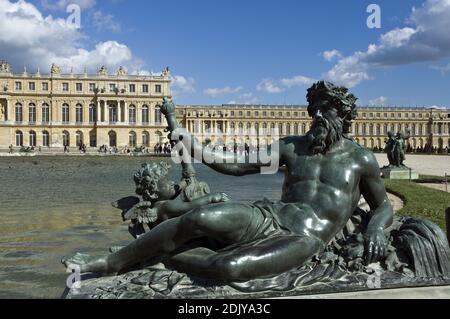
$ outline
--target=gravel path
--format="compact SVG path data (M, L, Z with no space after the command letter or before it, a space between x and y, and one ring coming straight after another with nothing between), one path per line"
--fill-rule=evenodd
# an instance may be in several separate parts
M412 168L414 170L423 175L433 175L442 176L446 173L450 176L450 156L426 155L411 155L407 154L406 157L405 165ZM386 154L375 154L375 155L380 166L381 167L388 165L388 162Z
M444 184L425 183L424 183L420 183L420 185L437 190L444 191L445 193L446 189L446 185ZM450 182L447 188L447 192L449 192L450 194Z

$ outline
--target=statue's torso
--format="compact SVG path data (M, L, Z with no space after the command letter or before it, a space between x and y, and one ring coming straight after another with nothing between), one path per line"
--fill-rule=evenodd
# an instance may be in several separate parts
M286 144L285 154L286 170L283 188L282 201L288 204L280 212L279 216L282 223L297 233L307 233L315 235L325 241L332 239L338 231L343 228L356 208L360 198L359 186L361 167L358 160L358 149L362 150L360 146L353 142L345 140L340 142L342 146L332 152L322 155L309 155L303 143L299 140Z

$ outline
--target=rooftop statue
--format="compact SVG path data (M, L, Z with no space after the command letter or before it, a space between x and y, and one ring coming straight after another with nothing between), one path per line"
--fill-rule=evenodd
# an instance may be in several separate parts
M124 76L128 75L128 72L124 67L120 66L117 72L117 76Z
M57 66L54 62L51 67L51 75L60 75L61 73L61 69L58 65Z
M144 233L141 228L138 239L108 255L93 258L81 254L63 261L67 267L79 266L82 272L92 272L103 275L123 273L144 262L153 265L161 261L170 271L161 275L149 274L143 280L141 272L137 280L151 281L150 286L167 277L166 286L154 288L154 294L171 293L182 280L170 272L184 273L193 278L223 283L240 291L287 291L316 282L326 282L325 286L330 287L330 281L356 274L346 283L360 286L361 271L366 271L371 264L380 261L385 271L391 271L400 276L422 276L432 278L450 277L450 250L444 234L437 226L429 222L412 219L394 219L393 209L388 199L378 164L372 152L360 146L348 135L352 122L356 117L356 97L345 88L336 86L328 82L321 81L314 84L307 92L308 112L312 119L311 130L304 136L291 136L283 138L269 148L270 157L286 168L281 200L273 202L266 199L253 203L230 202L224 194L205 195L189 202L176 199L182 186L166 182L167 167L145 167L137 177L138 193L145 194L151 203L142 203L147 211L144 218L133 212L127 214L128 218L148 221L150 230ZM216 152L198 142L185 130L177 126L174 103L166 98L161 108L167 119L172 140L183 147L181 153L185 167L191 154L202 154L203 164L220 173L235 176L258 174L271 163L262 160L262 154L254 161L235 153ZM370 212L361 211L357 206L362 195L370 206ZM424 247L429 255L425 256ZM211 161L204 158L216 158Z
M1 60L3 61L0 61L0 73L3 74L11 74L11 69L10 64L5 61Z
M107 70L106 66L101 66L99 70L98 71L98 75L104 76L108 75L108 68Z

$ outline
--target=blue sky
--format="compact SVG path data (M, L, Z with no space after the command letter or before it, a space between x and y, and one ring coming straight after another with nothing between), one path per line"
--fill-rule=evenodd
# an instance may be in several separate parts
M325 79L348 86L360 99L360 104L448 106L450 102L449 78L450 63L450 0L393 1L331 0L302 1L224 0L157 1L149 0L30 0L24 1L0 0L0 7L6 15L0 18L0 29L11 27L10 36L0 35L0 57L10 60L15 70L21 72L25 63L30 71L38 67L48 69L51 62L57 62L68 72L72 66L78 71L85 66L92 72L100 64L106 64L112 73L119 65L124 65L132 72L159 72L166 66L170 66L174 80L174 93L177 104L255 103L260 104L304 104L306 91L313 80ZM69 14L64 10L72 1L81 5L81 29L74 30L60 25ZM373 2L381 7L381 29L368 29L366 22L369 14L366 9Z

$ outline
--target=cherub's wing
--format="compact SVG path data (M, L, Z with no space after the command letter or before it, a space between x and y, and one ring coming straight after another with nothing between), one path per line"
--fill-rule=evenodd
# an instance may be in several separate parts
M134 220L142 224L147 224L155 222L158 218L156 209L148 207L149 206L142 206L136 205L136 206L132 208L127 212L126 212L124 216L124 220Z

